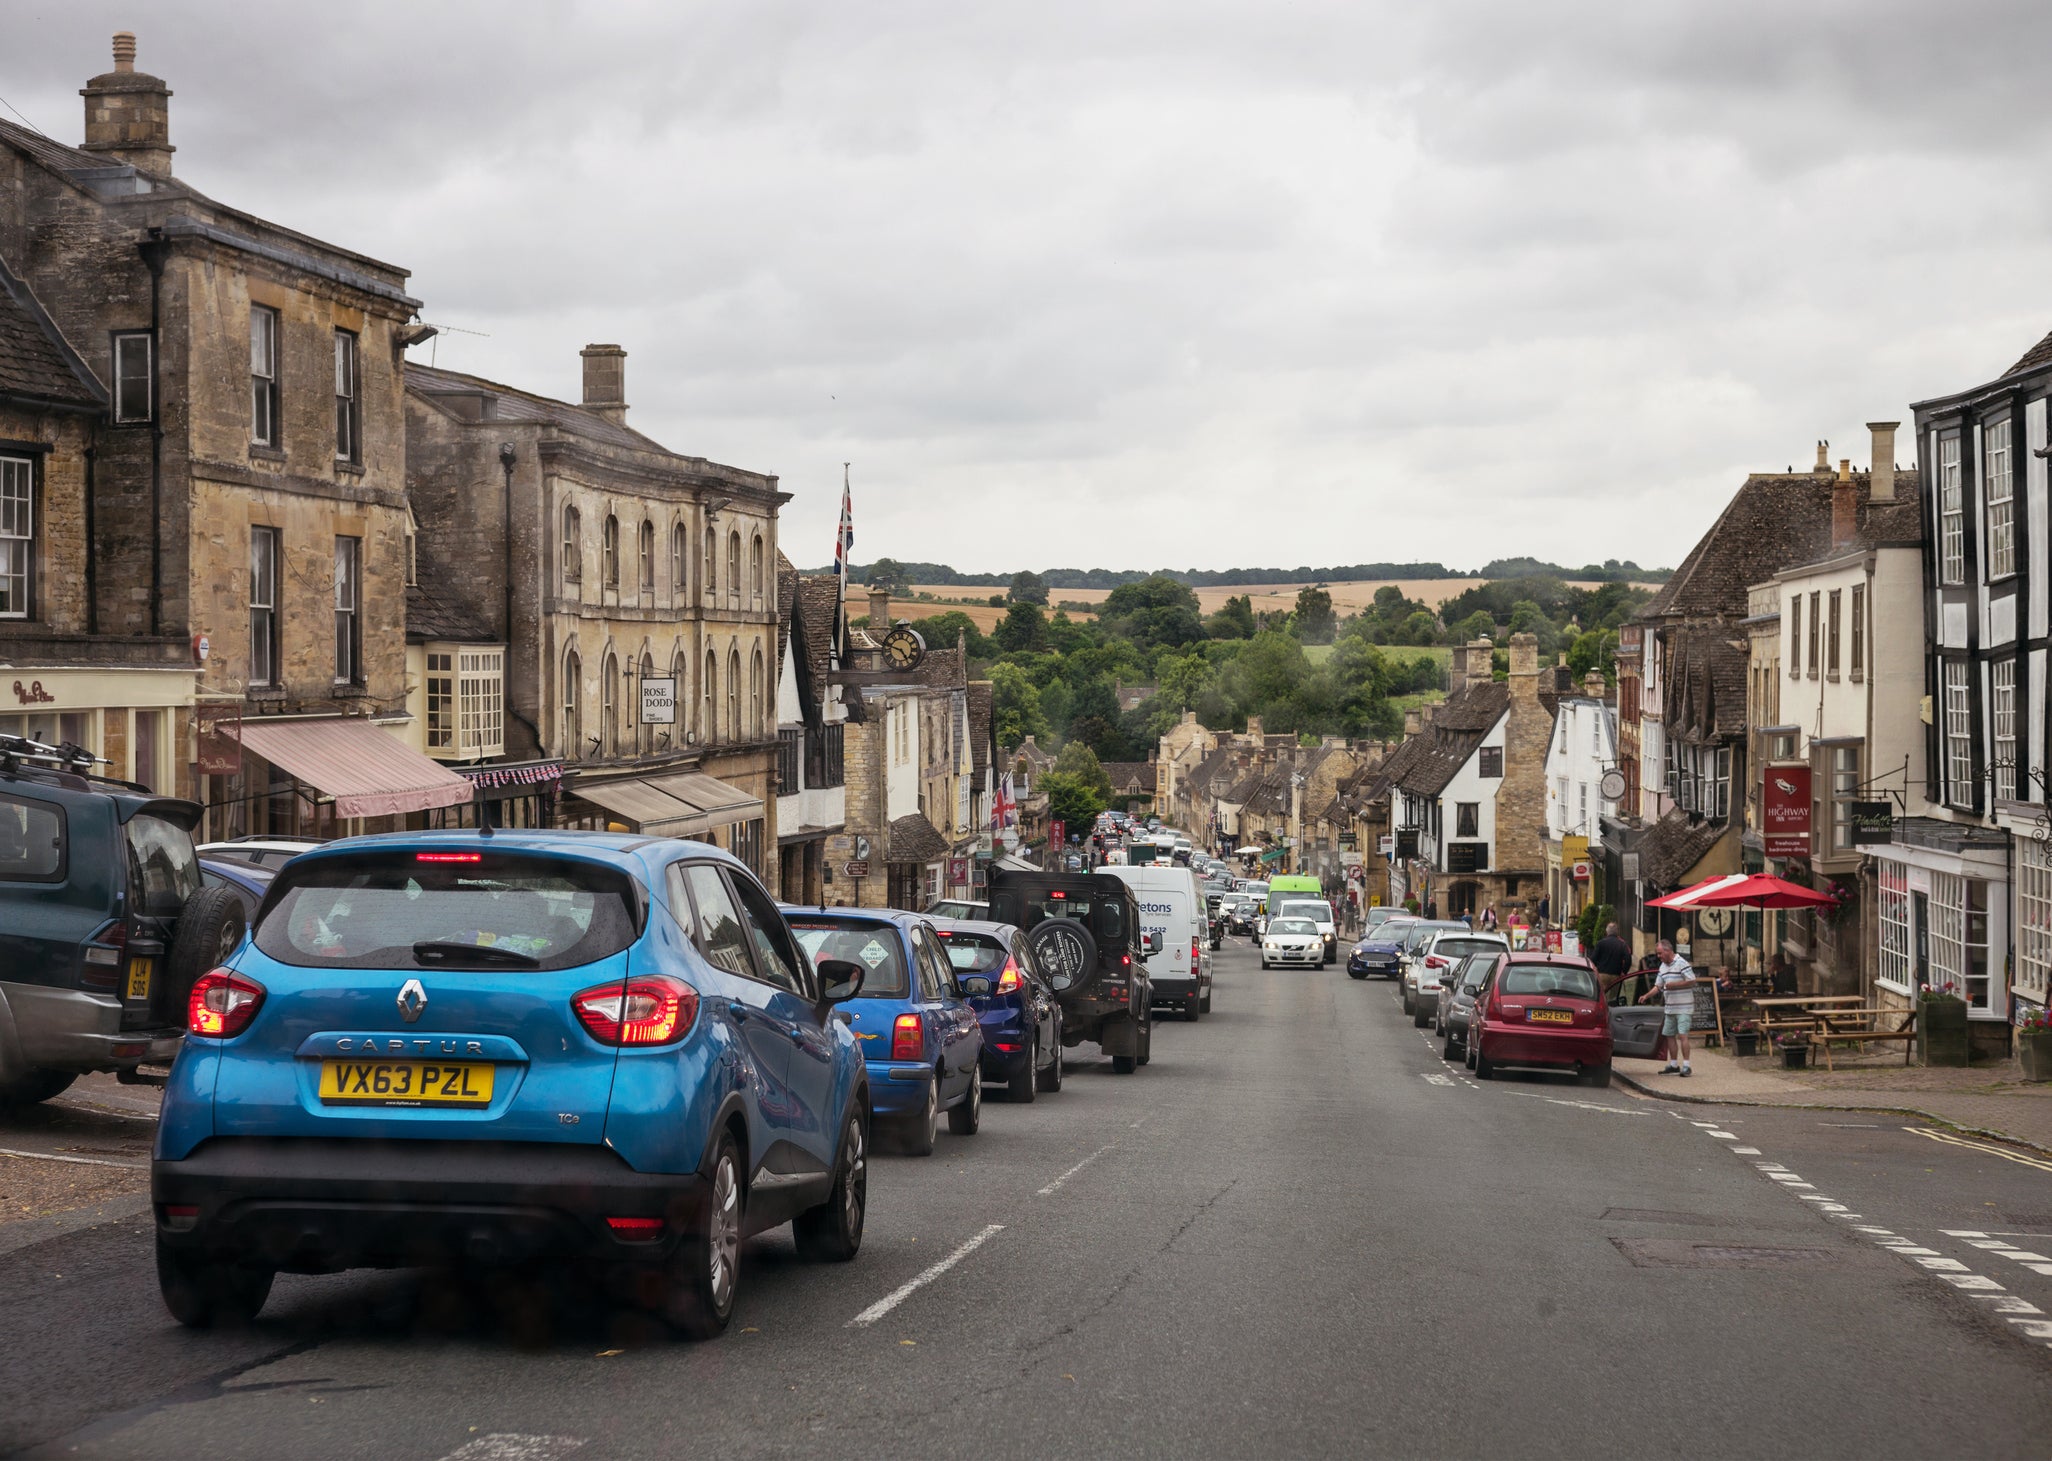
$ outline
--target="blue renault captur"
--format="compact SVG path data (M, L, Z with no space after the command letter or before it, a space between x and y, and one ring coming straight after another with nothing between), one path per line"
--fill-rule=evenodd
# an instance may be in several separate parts
M850 961L865 971L861 993L844 1004L844 1015L863 1049L874 1119L908 1155L928 1155L934 1148L940 1113L946 1110L951 1132L973 1136L980 1126L982 1033L977 1013L966 1000L990 992L992 981L984 975L955 973L931 919L922 914L894 911L786 907L782 910L799 943L816 961Z
M736 859L703 843L577 832L449 831L346 839L293 859L267 890L250 938L191 988L186 1041L166 1087L151 1174L160 1286L172 1315L190 1326L250 1318L262 1307L275 1274L433 1263L498 1265L570 1259L699 1338L723 1331L734 1311L743 1238L791 1221L801 1254L845 1261L860 1248L866 1204L869 1081L853 1033L832 1014L863 985L865 966L807 959L755 877Z

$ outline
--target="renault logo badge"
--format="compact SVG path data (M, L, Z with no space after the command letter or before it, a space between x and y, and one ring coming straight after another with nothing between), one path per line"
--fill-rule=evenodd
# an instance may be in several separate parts
M416 978L406 981L397 997L397 1003L404 1020L410 1024L417 1021L427 1004L427 997L420 981Z

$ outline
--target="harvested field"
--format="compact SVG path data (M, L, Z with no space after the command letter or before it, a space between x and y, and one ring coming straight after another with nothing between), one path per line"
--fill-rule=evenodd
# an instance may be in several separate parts
M1361 610L1372 601L1377 588L1393 583L1406 597L1422 602L1432 609L1472 587L1490 581L1479 578L1452 578L1444 579L1384 580L1324 583L1341 618ZM1230 596L1248 595L1256 612L1291 609L1303 584L1269 585L1217 585L1195 589L1203 613L1218 610ZM989 595L1000 590L973 586L920 584L915 590L949 598L972 599L986 608ZM1100 603L1110 593L1108 589L1049 589L1051 602ZM1593 589L1598 584L1577 582L1573 586Z

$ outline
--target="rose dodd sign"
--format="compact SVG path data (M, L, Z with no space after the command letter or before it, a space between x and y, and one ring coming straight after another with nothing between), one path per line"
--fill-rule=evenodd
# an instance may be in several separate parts
M1763 854L1770 858L1808 857L1811 851L1812 816L1811 797L1811 768L1805 765L1792 766L1767 766L1763 773Z

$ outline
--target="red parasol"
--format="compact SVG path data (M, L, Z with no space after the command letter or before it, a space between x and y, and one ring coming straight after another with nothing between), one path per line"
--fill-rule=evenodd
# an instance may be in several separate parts
M1646 906L1680 911L1699 908L1757 907L1767 909L1817 908L1834 906L1838 900L1831 896L1767 874L1735 874L1712 878L1656 899L1647 900Z

